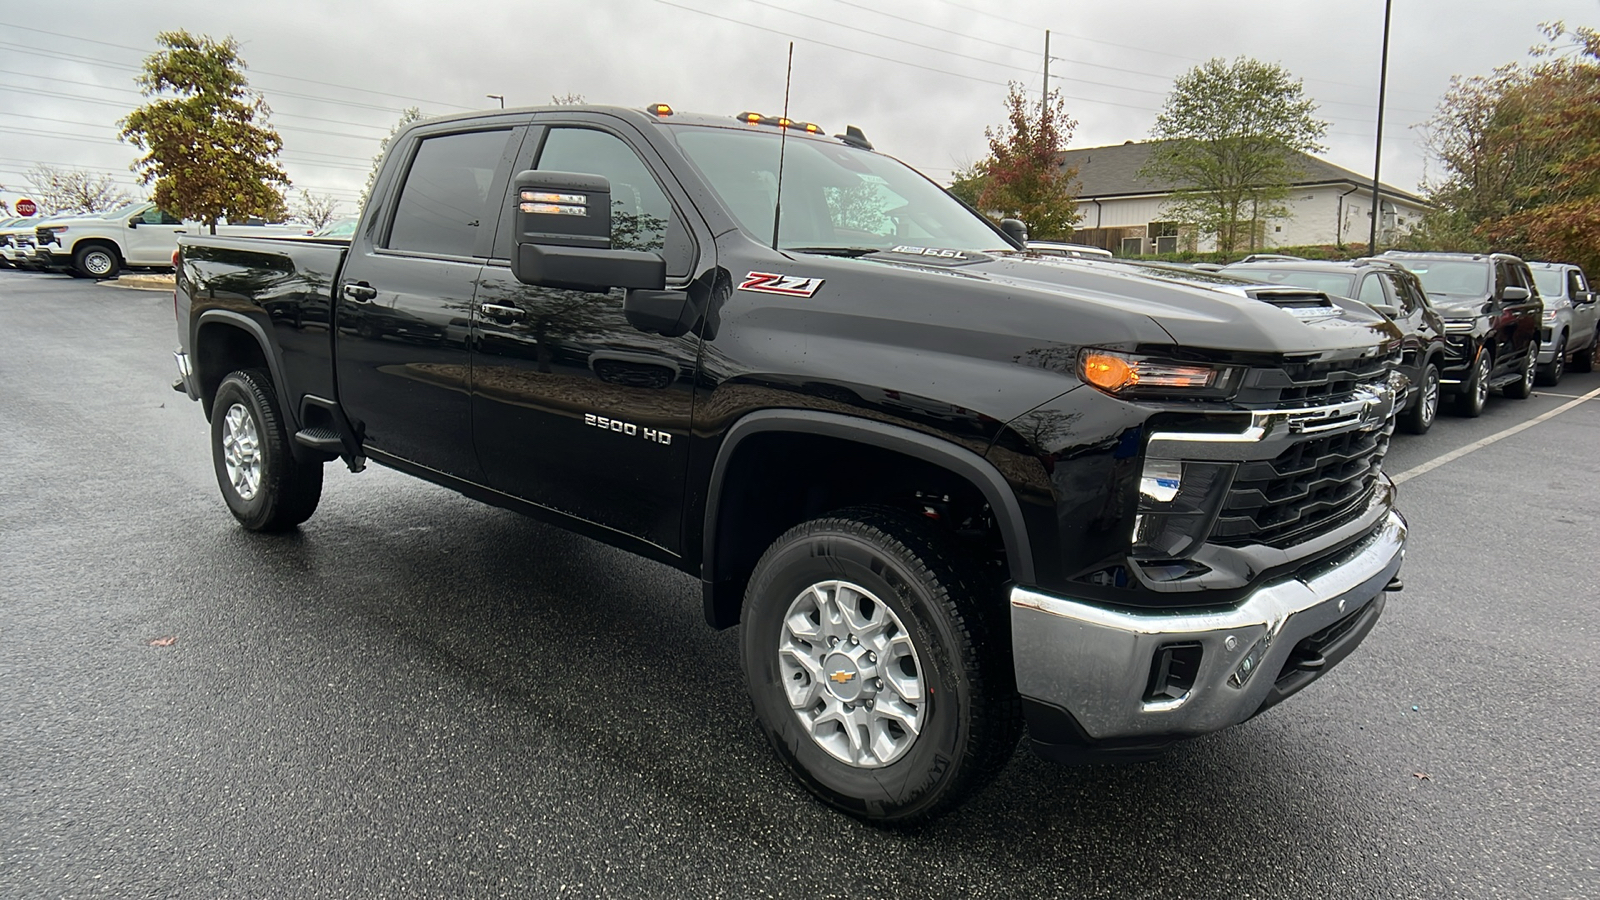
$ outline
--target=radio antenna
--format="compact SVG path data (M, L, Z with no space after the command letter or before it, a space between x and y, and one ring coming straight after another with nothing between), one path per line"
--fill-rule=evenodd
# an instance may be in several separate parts
M786 139L789 128L788 114L794 43L790 41L788 51L788 61L786 69L785 93L782 116L780 123L780 159L777 172L772 247L776 252L778 248L779 230L781 218L781 197Z

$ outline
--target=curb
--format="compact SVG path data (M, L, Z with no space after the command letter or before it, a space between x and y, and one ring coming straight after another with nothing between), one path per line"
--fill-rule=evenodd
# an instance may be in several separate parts
M97 285L117 288L154 291L169 291L175 288L175 277L171 275L147 274L135 274L97 282Z

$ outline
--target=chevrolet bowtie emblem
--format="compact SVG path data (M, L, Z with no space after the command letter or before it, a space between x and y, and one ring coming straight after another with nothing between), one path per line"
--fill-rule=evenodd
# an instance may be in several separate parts
M839 671L828 676L830 680L838 684L844 684L856 677L855 673L847 671Z

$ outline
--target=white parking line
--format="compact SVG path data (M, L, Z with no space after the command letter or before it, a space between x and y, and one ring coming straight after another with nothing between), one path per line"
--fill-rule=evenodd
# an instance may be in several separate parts
M1584 395L1579 396L1550 394L1550 396L1575 396L1572 400L1565 404L1529 420L1484 438L1393 476L1392 481L1398 485L1501 440L1521 432L1558 415L1587 401L1600 397L1600 387Z
M1573 399L1588 399L1594 395L1577 395L1540 390L1536 392L1535 396L1546 396Z

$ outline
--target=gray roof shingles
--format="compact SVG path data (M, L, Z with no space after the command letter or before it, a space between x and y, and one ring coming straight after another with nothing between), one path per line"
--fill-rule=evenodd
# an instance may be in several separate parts
M1128 142L1121 145L1070 149L1062 154L1063 164L1078 166L1078 178L1082 185L1080 198L1105 198L1115 196L1161 194L1169 193L1175 186L1156 183L1139 178L1137 174L1148 160L1155 142ZM1371 179L1307 154L1301 154L1304 175L1292 184L1301 186L1342 182L1370 188ZM1383 183L1383 193L1422 204L1427 202L1413 194Z

